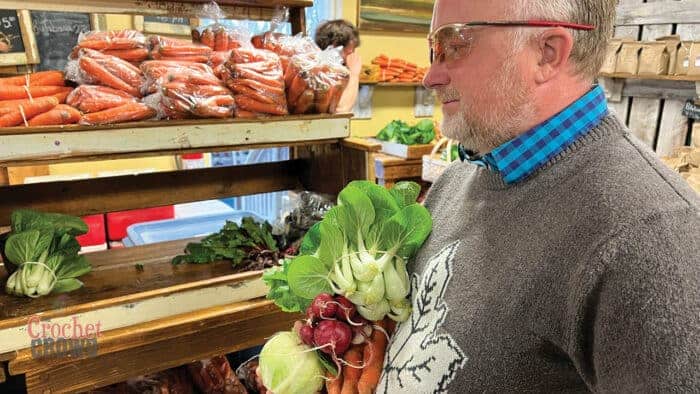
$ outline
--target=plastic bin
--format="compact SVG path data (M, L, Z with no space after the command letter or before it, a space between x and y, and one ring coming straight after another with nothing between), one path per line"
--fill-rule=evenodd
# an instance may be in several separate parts
M169 206L141 209L109 213L106 216L108 235L109 241L120 241L127 236L127 228L131 225L137 223L148 222L158 220L170 219L174 217L174 207L171 205Z
M98 215L93 215L82 217L83 221L88 225L88 231L86 234L76 237L77 241L81 246L81 253L86 253L90 252L106 250L107 246L105 226L105 218L103 214L96 214Z
M257 214L247 211L232 211L229 212L165 220L134 224L128 227L127 231L128 237L124 239L124 246L131 244L135 246L195 237L208 235L219 231L225 225L226 221L232 221L240 224L244 217L250 216L259 221L263 220Z

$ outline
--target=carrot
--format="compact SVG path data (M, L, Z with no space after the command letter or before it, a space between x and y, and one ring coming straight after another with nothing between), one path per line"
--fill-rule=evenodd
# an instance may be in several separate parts
M284 81L279 79L267 77L257 72L250 71L240 67L236 67L233 71L233 77L236 78L247 79L251 79L268 85L277 87L284 88Z
M112 108L102 111L83 115L81 118L79 123L85 125L93 125L112 124L131 121L135 121L147 119L152 117L156 114L154 110L144 104L138 103L130 103L121 106Z
M136 98L122 91L102 86L82 85L76 89L67 99L68 104L79 109L83 112L89 113L96 112L134 102Z
M237 85L244 85L249 87L257 91L261 92L265 92L271 95L285 96L284 89L278 86L271 86L261 82L255 80L247 79L231 79L233 80L229 83L229 87Z
M199 40L202 44L207 46L213 49L215 48L215 35L212 29L208 28L201 33L200 40Z
M381 330L375 329L372 334L364 349L363 358L363 364L364 368L357 385L359 394L372 394L378 384L383 368L383 363L387 345L387 338ZM378 325L383 328L383 323L379 321Z
M4 115L0 116L0 127L11 127L21 125L26 120L28 120L38 115L48 111L58 105L58 99L54 97L41 97L27 103L17 105L13 111Z
M287 99L290 104L295 105L308 86L306 82L301 74L297 74L292 81L292 83L288 86L287 95Z
M294 114L303 114L309 112L313 106L314 102L315 95L313 90L307 89L302 93L297 102L294 108Z
M161 46L158 51L162 56L178 57L183 56L189 56L198 55L209 56L213 50L209 47L204 45L196 44L191 43L190 45L166 46Z
M60 71L51 70L19 76L4 78L0 78L0 85L11 85L22 86L26 85L33 86L39 85L44 86L65 86L64 74Z
M103 51L104 54L116 57L129 62L140 62L145 60L148 58L149 54L148 50L144 48L135 48L133 49L127 49L107 50Z
M327 380L325 385L327 394L341 394L343 381L342 378L342 374L339 374L339 376L332 375L329 371L326 375Z
M66 91L66 89L70 90L70 88L59 86L30 86L0 85L0 100L26 99L31 97L34 98L53 95L58 93L62 93Z
M223 51L228 49L228 47L229 37L227 31L225 29L221 28L222 29L218 29L215 35L215 45L213 49L216 51Z
M254 112L271 114L276 115L288 115L288 111L286 106L277 104L273 105L260 102L248 97L239 95L235 97L236 105L241 108L248 111Z
M268 93L264 91L259 91L242 84L235 84L231 86L232 91L236 94L244 95L252 98L258 101L269 104L284 104L283 100L283 96Z
M172 94L179 95L184 95L198 97L207 97L223 95L229 95L230 91L226 88L221 86L207 85L198 85L180 82L170 82L162 85L163 91L168 97Z
M108 70L109 72L136 89L140 89L140 88L144 81L143 76L140 70L129 63L120 59L114 57L110 59L98 60L96 61Z
M121 90L135 96L140 96L140 92L138 88L130 85L109 72L106 68L99 64L98 64L96 60L88 57L82 56L79 61L80 67L84 72L103 84L116 89Z
M167 74L168 82L185 82L198 85L205 85L220 86L221 82L213 73L209 74L200 73L196 72L174 72Z
M60 104L47 112L41 114L34 117L28 122L29 126L37 126L58 125L75 124L80 120L81 116L80 112L71 106L63 104Z
M204 100L200 100L195 105L192 112L196 115L202 117L227 118L232 116L232 109L235 102L232 96L216 96Z
M353 367L349 365L345 365L343 368L343 382L341 394L354 394L358 393L357 385L363 369ZM361 366L362 359L363 355L362 346L354 345L344 354L344 360L348 363L355 366Z

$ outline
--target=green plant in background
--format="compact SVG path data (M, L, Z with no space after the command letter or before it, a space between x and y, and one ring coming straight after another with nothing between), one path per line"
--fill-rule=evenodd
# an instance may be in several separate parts
M411 126L405 122L400 120L395 120L391 122L386 126L377 134L376 138L383 141L392 142L408 145L423 144L427 144L435 139L435 133L433 119L423 119L413 126Z

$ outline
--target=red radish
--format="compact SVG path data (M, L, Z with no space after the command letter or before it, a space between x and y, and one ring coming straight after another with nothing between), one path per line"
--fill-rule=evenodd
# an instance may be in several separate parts
M300 337L303 343L310 346L314 346L314 330L312 326L308 325L304 325L300 328L299 333Z
M320 350L330 355L341 356L346 352L350 345L353 335L351 328L348 324L335 320L322 320L318 325L314 331L314 342L316 346L322 347Z
M350 300L343 296L339 295L335 297L335 301L339 304L337 310L336 314L336 318L340 319L342 321L346 321L350 322L352 319L353 323L356 312L356 308L354 304Z
M337 314L338 305L335 301L332 295L327 293L321 293L315 297L310 307L312 310L313 317L317 318L326 319L331 319ZM307 314L308 317L308 311Z

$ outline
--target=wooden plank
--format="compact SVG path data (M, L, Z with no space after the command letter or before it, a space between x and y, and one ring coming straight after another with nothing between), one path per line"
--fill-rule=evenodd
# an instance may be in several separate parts
M346 184L354 180L370 180L374 183L374 179L370 174L370 170L373 166L373 164L370 160L371 156L371 152L342 146L341 152L344 171L343 175L344 179L342 183Z
M37 11L46 11L69 12L119 14L166 16L196 16L204 14L203 6L210 1L170 1L124 0L117 1L105 0L66 0L58 2L50 0L31 0L27 1L15 0L0 1L0 9L21 9ZM313 5L312 0L289 0L285 1L267 0L225 0L217 1L226 19L236 19L268 20L272 15L272 11L276 5L287 5L291 7L308 7Z
M600 73L599 75L600 77L613 78L627 79L636 80L647 80L670 81L676 81L695 82L700 81L700 76L676 75L669 75L647 76L634 75L617 73Z
M290 9L290 13L291 31L293 35L300 34L306 34L306 21L305 12L304 8L296 7Z
M5 165L28 162L59 160L67 158L82 158L118 154L156 152L162 154L166 151L189 149L204 149L216 147L246 146L264 144L282 144L349 137L349 118L351 114L329 116L313 115L282 117L253 121L240 119L224 120L206 120L163 122L141 122L103 127L75 126L71 127L11 128L0 129L0 163Z
M10 215L12 211L21 207L80 216L133 209L168 205L180 203L293 189L299 187L298 172L301 163L294 161L239 166L198 169L81 180L9 186L0 188L0 193L3 197L3 203L0 207L0 225L10 223Z
M9 185L10 183L9 175L7 167L0 167L0 186Z
M350 137L342 140L341 142L341 146L346 147L352 149L360 150L370 152L377 152L381 150L381 144L372 139L367 138L355 137Z
M204 308L196 311L150 322L104 332L98 338L98 346L97 353L91 356L99 356L135 348L146 344L184 336L195 333L203 327L211 328L223 326L232 322L245 320L258 316L278 313L279 309L271 301L260 299L241 302L208 308ZM77 357L65 358L57 358L46 360L38 360L32 354L31 349L24 349L17 352L16 357L9 361L9 371L12 376L29 372L36 372L69 363L89 358L91 355L81 355Z
M186 244L192 240L177 240L164 247L160 243L130 248L128 252L120 252L116 249L86 255L89 262L96 261L96 269L81 278L85 286L76 291L60 295L53 295L32 299L11 296L4 293L0 294L0 303L4 307L0 311L0 329L25 325L29 316L41 313L43 319L56 318L126 303L214 286L224 283L232 283L259 277L260 272L236 272L229 262L223 262L199 265L195 264L171 265L172 258L183 252ZM143 270L138 270L134 267L137 263L143 265ZM105 264L104 260L109 260L110 264Z
M630 115L629 127L630 131L654 150L658 129L660 113L663 103L658 99L654 99L639 97L635 97L630 108ZM673 25L645 25L642 29L642 40L650 41L662 36L668 35L672 33ZM647 0L646 5L656 5L655 12L662 8L667 7L675 1L655 0Z
M375 173L377 178L388 180L393 180L420 177L422 172L422 159L410 159L410 160L382 154L377 154L375 157Z
M623 122L627 122L629 116L630 102L629 98L623 96L621 100L616 102L609 102L608 104L609 108L613 110ZM639 26L618 26L615 27L614 38L631 38L635 40L640 39L641 30ZM618 10L622 7L632 7L630 8L638 7L644 0L620 0L617 8Z
M228 324L211 328L202 325L197 332L184 336L157 342L146 342L143 346L109 354L99 357L82 360L41 371L28 373L26 377L28 393L61 392L73 392L107 385L125 380L136 375L147 374L217 355L229 353L260 344L275 332L290 329L293 321L299 315L277 312L264 314L252 313L248 315L246 320L234 320Z
M344 169L346 165L342 160L342 154L340 144L332 144L334 145L310 146L303 146L295 148L294 157L304 160L304 168L301 174L301 182L304 189L321 193L325 193L333 195L338 194L344 186L343 179Z
M652 80L630 79L624 81L624 85L622 91L623 96L663 99L679 100L683 102L688 99L695 97L695 87L694 83L686 82L663 80Z
M616 25L621 26L648 25L658 25L678 23L692 24L693 23L700 23L700 0L674 0L661 4L657 1L648 1L642 4L621 1L617 9Z
M685 97L672 98L665 101L659 133L657 141L656 151L659 156L663 157L671 155L676 148L685 144L688 132L688 118L682 115L682 109L687 98L695 97L699 94L696 90L694 95L692 90L684 93ZM676 28L676 34L679 34L683 40L700 40L700 24L679 24Z
M26 177L42 176L49 175L49 166L27 166L25 167L10 167L7 169L9 178L9 184L14 185L23 184Z

